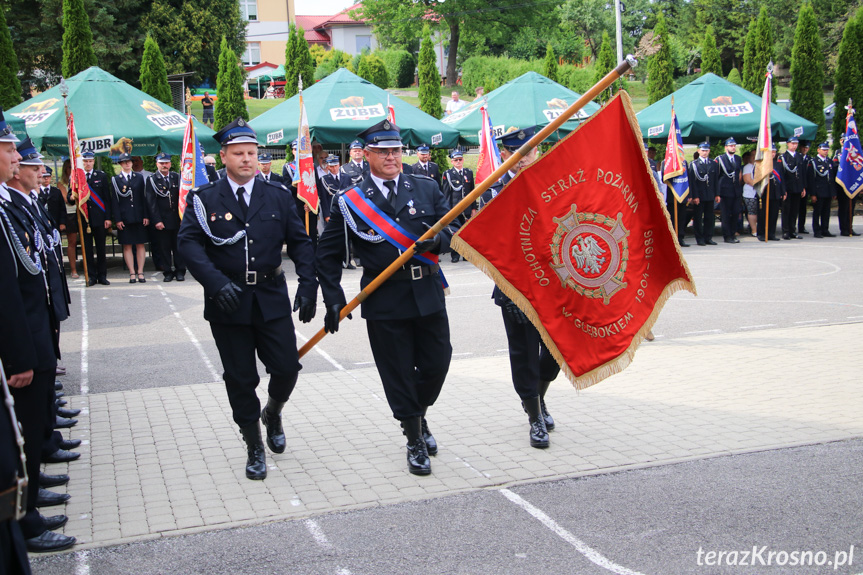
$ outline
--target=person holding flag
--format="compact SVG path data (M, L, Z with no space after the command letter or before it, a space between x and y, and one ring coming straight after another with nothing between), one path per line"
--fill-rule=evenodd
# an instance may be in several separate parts
M835 172L835 178L836 186L842 189L836 191L838 199L840 232L844 237L861 235L853 230L853 217L857 196L863 188L863 148L861 144L854 117L853 102L849 99L846 118L846 130Z
M234 419L247 446L246 477L255 480L267 478L267 467L259 420L265 425L268 447L277 454L285 452L286 440L281 421L281 412L295 386L300 369L289 292L282 266L282 249L286 244L288 255L295 266L299 284L293 308L302 322L307 323L315 316L317 285L314 272L311 241L297 215L294 203L283 186L254 178L257 165L257 135L242 118L238 118L213 136L222 146L220 157L226 168L226 177L191 191L178 238L179 250L193 276L202 284L205 294L204 318L209 321L224 369L224 380ZM255 358L256 352L270 375L267 404L262 411L255 389L260 382Z
M384 120L358 135L365 141L364 155L370 166L369 176L338 196L338 209L334 209L318 245L316 265L326 308L324 327L329 334L338 331L341 311L347 303L341 286L342 262L347 259L345 221L351 233L355 252L363 264L362 287L367 285L413 244L415 251L413 260L397 271L362 303L362 315L365 319L372 352L393 417L400 421L407 439L407 460L409 473L420 475L431 474L429 455L437 454L437 445L425 419L428 408L435 403L447 375L452 355L442 276L437 254L448 251L453 230L447 226L430 240L416 241L448 212L449 208L437 184L430 179L401 173L402 140L398 126Z
M787 195L785 184L787 173L782 157L778 155L775 143L771 142L772 166L772 172L768 178L761 180L762 186L755 185L758 195L759 203L757 221L757 236L759 241L779 241L776 232L779 208L786 199Z
M688 175L692 201L694 205L693 216L693 224L696 241L698 246L717 245L713 238L715 226L714 204L719 201L717 188L718 176L718 164L709 160L710 146L709 142L701 142L698 147L698 158L689 164Z
M84 225L83 236L84 249L89 277L88 282L91 287L97 283L104 285L110 285L107 276L106 243L108 233L112 226L112 209L110 181L106 173L100 170L94 169L95 159L95 154L89 150L81 153L82 163L87 185L80 188L81 192L76 192L75 187L71 186L70 198L78 201L82 213L87 215L87 221ZM96 265L94 265L94 247L95 245Z
M671 193L667 193L666 204L680 247L689 247L684 238L687 220L686 213L686 206L691 202L688 198L689 192L688 164L684 156L682 138L672 99L672 110L671 129L668 136L665 158L662 169L662 181L666 182L668 189Z

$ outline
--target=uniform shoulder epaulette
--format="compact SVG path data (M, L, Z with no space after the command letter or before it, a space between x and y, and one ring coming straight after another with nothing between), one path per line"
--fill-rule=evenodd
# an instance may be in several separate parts
M215 187L215 182L209 182L201 186L194 188L190 191L197 194L207 190L211 188Z
M404 175L408 175L418 179L428 180L432 181L436 183L436 181L432 177L420 174L416 174L412 173L413 174L402 174Z

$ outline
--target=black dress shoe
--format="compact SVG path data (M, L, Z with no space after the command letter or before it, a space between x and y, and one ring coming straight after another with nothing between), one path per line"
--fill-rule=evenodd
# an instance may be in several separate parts
M78 424L78 419L73 419L57 416L54 425L55 429L61 429L70 428Z
M860 236L861 234L853 230L850 233L851 236Z
M253 480L264 480L267 476L266 456L259 423L257 422L246 427L240 428L241 434L247 446L247 459L245 473L247 478Z
M67 515L56 515L54 516L47 516L49 517L42 516L45 526L48 531L53 531L63 526L67 523L68 519Z
M106 277L101 277L97 280L100 285L110 285L110 283L107 279Z
M804 234L807 235L810 233L805 229L801 229L796 233L800 234Z
M782 239L785 240L790 240L791 238L792 237L788 234L783 234Z
M63 550L73 546L77 542L74 537L63 535L47 530L37 537L31 538L26 540L26 547L28 551L33 553L50 552L54 552Z
M814 234L814 238L817 238L820 239L824 237L820 234Z
M176 281L180 282L185 281L185 272L177 272L176 271L175 276Z
M45 507L61 505L68 501L71 497L70 494L53 492L43 488L40 488L37 496L36 507Z
M173 273L165 273L164 276L163 281L167 283L172 281L175 279Z
M725 240L724 238L724 243L734 244L739 242L740 241L735 238L730 238L732 239L727 238Z
M54 385L55 391L59 391L63 389L63 384L55 381L55 387Z
M422 417L418 416L402 420L402 426L407 437L407 459L408 469L411 474L420 475L429 475L431 472L431 465L427 446L423 438L422 427Z
M707 240L706 243L708 245L718 245L715 241L711 240Z
M62 407L66 406L68 402L66 400L60 399L55 399L55 405L58 407Z
M843 232L839 234L843 237L851 237L851 234L849 233Z
M460 261L460 256L457 254L453 254L451 258L451 262L454 263L456 263Z
M351 270L355 270L356 268L357 267L352 264L347 264L344 268L344 269Z
M81 413L81 409L73 409L57 408L57 415L64 418L73 418L77 416Z
M78 447L81 443L81 439L64 439L59 442L58 448L62 450L70 450Z
M682 247L690 247L690 244L689 244L684 241L679 241L679 245Z
M803 238L799 235L797 234L793 234L790 236L794 239L801 239Z
M64 392L60 391L55 391L55 399L58 399L64 396L65 394Z
M97 282L97 280L93 278L90 278L87 285L90 286L95 286Z
M757 237L758 241L763 242L766 240L763 237L759 236Z
M549 447L550 443L548 432L541 409L541 402L539 396L532 398L524 399L522 403L529 416L530 429L529 440L532 447L543 449Z
M286 439L282 423L281 413L285 402L277 401L270 397L261 414L261 420L266 430L267 439L266 439L268 447L275 453L283 453L286 448Z
M47 488L64 485L69 482L70 478L67 474L50 475L40 471L39 478L39 483L40 487Z
M426 447L429 455L436 455L438 451L438 446L434 437L430 431L425 417L423 417L421 421L422 436L426 444Z
M769 241L780 241L778 237L774 236L768 237Z
M42 459L44 463L67 463L76 460L80 458L80 453L60 449L58 450Z
M698 241L697 244L699 246L705 246L707 245L706 242L702 241Z
M826 232L822 232L823 237L830 238L835 237L835 235L828 231L824 231Z

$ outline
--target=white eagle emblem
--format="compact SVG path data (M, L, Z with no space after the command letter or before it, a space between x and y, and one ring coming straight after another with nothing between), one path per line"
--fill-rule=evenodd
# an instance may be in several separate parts
M593 236L579 236L577 239L577 245L573 245L571 249L572 255L575 260L578 267L587 273L596 274L600 273L602 264L606 261L606 257L598 257L606 252L598 244L596 240Z
M312 171L307 171L302 174L302 180L307 189L316 189L316 184L314 174Z

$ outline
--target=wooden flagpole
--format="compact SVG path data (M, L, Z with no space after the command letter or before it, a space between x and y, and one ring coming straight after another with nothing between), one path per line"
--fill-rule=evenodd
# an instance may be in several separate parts
M90 285L86 252L86 242L84 236L85 230L82 224L80 197L80 188L74 190L76 195L76 214L78 226L78 236L80 240L82 258L84 271L85 287L89 287ZM67 100L68 88L60 90L63 98L66 124L67 128L67 141L69 137L68 131L69 123L69 112ZM71 157L70 159L70 178L69 187L71 190L73 178L77 181L76 177L72 178L77 166L71 164ZM88 218L87 223L87 230L90 230L90 223ZM68 254L68 232L67 234L67 256Z
M432 238L470 206L480 196L534 148L538 146L564 123L617 80L638 64L634 56L630 55L571 105L559 116L537 133L516 151L490 175L478 185L435 224L422 235L418 241ZM414 256L414 249L412 245L394 261L342 308L340 315L340 322L394 273ZM298 351L299 357L303 356L327 334L323 327Z

